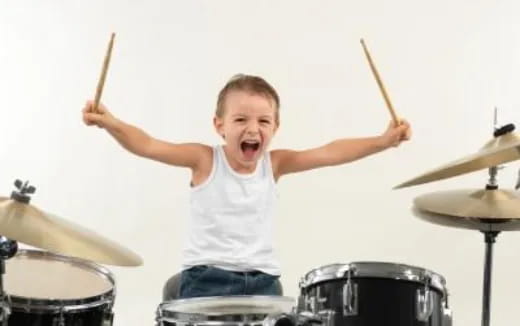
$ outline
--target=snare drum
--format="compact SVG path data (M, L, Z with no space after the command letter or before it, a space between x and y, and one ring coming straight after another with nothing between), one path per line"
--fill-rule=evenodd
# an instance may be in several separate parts
M451 326L451 312L448 308L448 294L445 284L445 279L440 275L428 270L408 265L378 262L355 262L348 264L332 264L315 269L305 275L300 282L301 295L299 299L298 310L311 312L314 316L319 316L327 326L370 326L375 325L398 326Z
M16 256L6 261L5 288L10 300L11 312L8 322L9 325L32 326L111 326L113 317L112 309L115 295L115 282L111 273L103 267L90 262L36 250L19 250Z
M262 326L266 317L281 314L288 313L294 308L295 304L294 299L288 297L276 296L243 296L204 297L174 300L165 302L158 306L156 318L157 325L166 326Z

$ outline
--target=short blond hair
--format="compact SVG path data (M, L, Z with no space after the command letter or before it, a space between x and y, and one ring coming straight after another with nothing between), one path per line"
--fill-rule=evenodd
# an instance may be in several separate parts
M276 123L279 124L279 115L280 99L275 89L266 81L261 77L243 74L236 74L226 84L219 93L217 102L217 106L215 114L217 118L222 118L225 112L225 100L228 93L232 91L244 91L264 96L274 101L275 107L275 115Z

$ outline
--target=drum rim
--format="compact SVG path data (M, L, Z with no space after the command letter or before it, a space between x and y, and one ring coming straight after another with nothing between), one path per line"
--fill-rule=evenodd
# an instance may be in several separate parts
M113 274L106 268L93 262L75 257L71 257L41 250L27 249L19 249L15 257L46 259L68 263L81 268L86 269L100 276L111 284L112 288L102 293L92 296L80 298L68 299L40 298L34 298L18 295L11 294L7 293L10 301L13 308L22 308L27 311L38 310L36 311L55 312L63 311L66 312L71 312L88 309L106 304L112 306L116 292L116 282ZM5 271L9 274L9 269Z
M248 322L256 322L264 319L271 313L225 313L215 312L207 313L185 312L163 309L166 307L175 308L175 306L182 307L183 304L193 302L204 302L232 300L237 299L246 301L247 300L265 300L281 302L295 306L296 302L294 298L285 296L251 295L233 295L231 296L218 296L200 297L180 299L171 300L161 303L157 309L157 319L161 321L176 322L202 322L213 323L217 325L221 322L231 322L235 323Z
M300 288L306 288L321 282L346 278L350 270L352 279L361 278L377 278L397 280L408 281L424 284L429 277L430 285L445 294L447 294L446 283L445 278L440 274L424 268L400 263L365 261L357 261L349 263L337 263L325 265L314 269L305 274L300 283Z
M158 312L157 321L161 321L172 322L182 324L204 323L206 325L217 325L224 324L228 325L231 323L240 324L244 323L246 324L256 322L261 322L270 314L264 313L254 313L232 314L209 315L201 313L185 313L170 311L165 312L159 313Z

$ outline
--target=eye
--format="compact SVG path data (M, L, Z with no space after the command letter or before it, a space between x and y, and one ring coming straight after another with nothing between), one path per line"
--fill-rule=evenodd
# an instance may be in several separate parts
M233 121L238 122L243 122L246 120L243 118L237 118Z
M263 124L269 124L272 122L269 120L262 119L261 121L260 119L260 123Z

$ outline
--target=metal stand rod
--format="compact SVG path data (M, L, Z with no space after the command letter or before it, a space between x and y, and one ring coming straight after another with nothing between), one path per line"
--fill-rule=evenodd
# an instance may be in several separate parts
M0 325L7 326L9 317L11 313L11 310L9 297L4 290L3 277L5 273L6 269L5 261L15 255L18 249L18 245L16 241L10 240L3 236L0 236Z
M3 276L5 272L5 260L2 258L0 258L0 300L4 298L5 292L4 294L3 280Z
M485 254L484 273L483 284L483 295L482 322L482 326L490 326L490 315L491 293L491 281L492 271L493 249L493 245L499 232L500 231L484 231L485 241L486 245Z
M7 326L7 324L9 317L10 313L10 309L7 296L3 288L3 275L5 272L5 261L2 256L2 258L0 258L0 325L5 326Z

